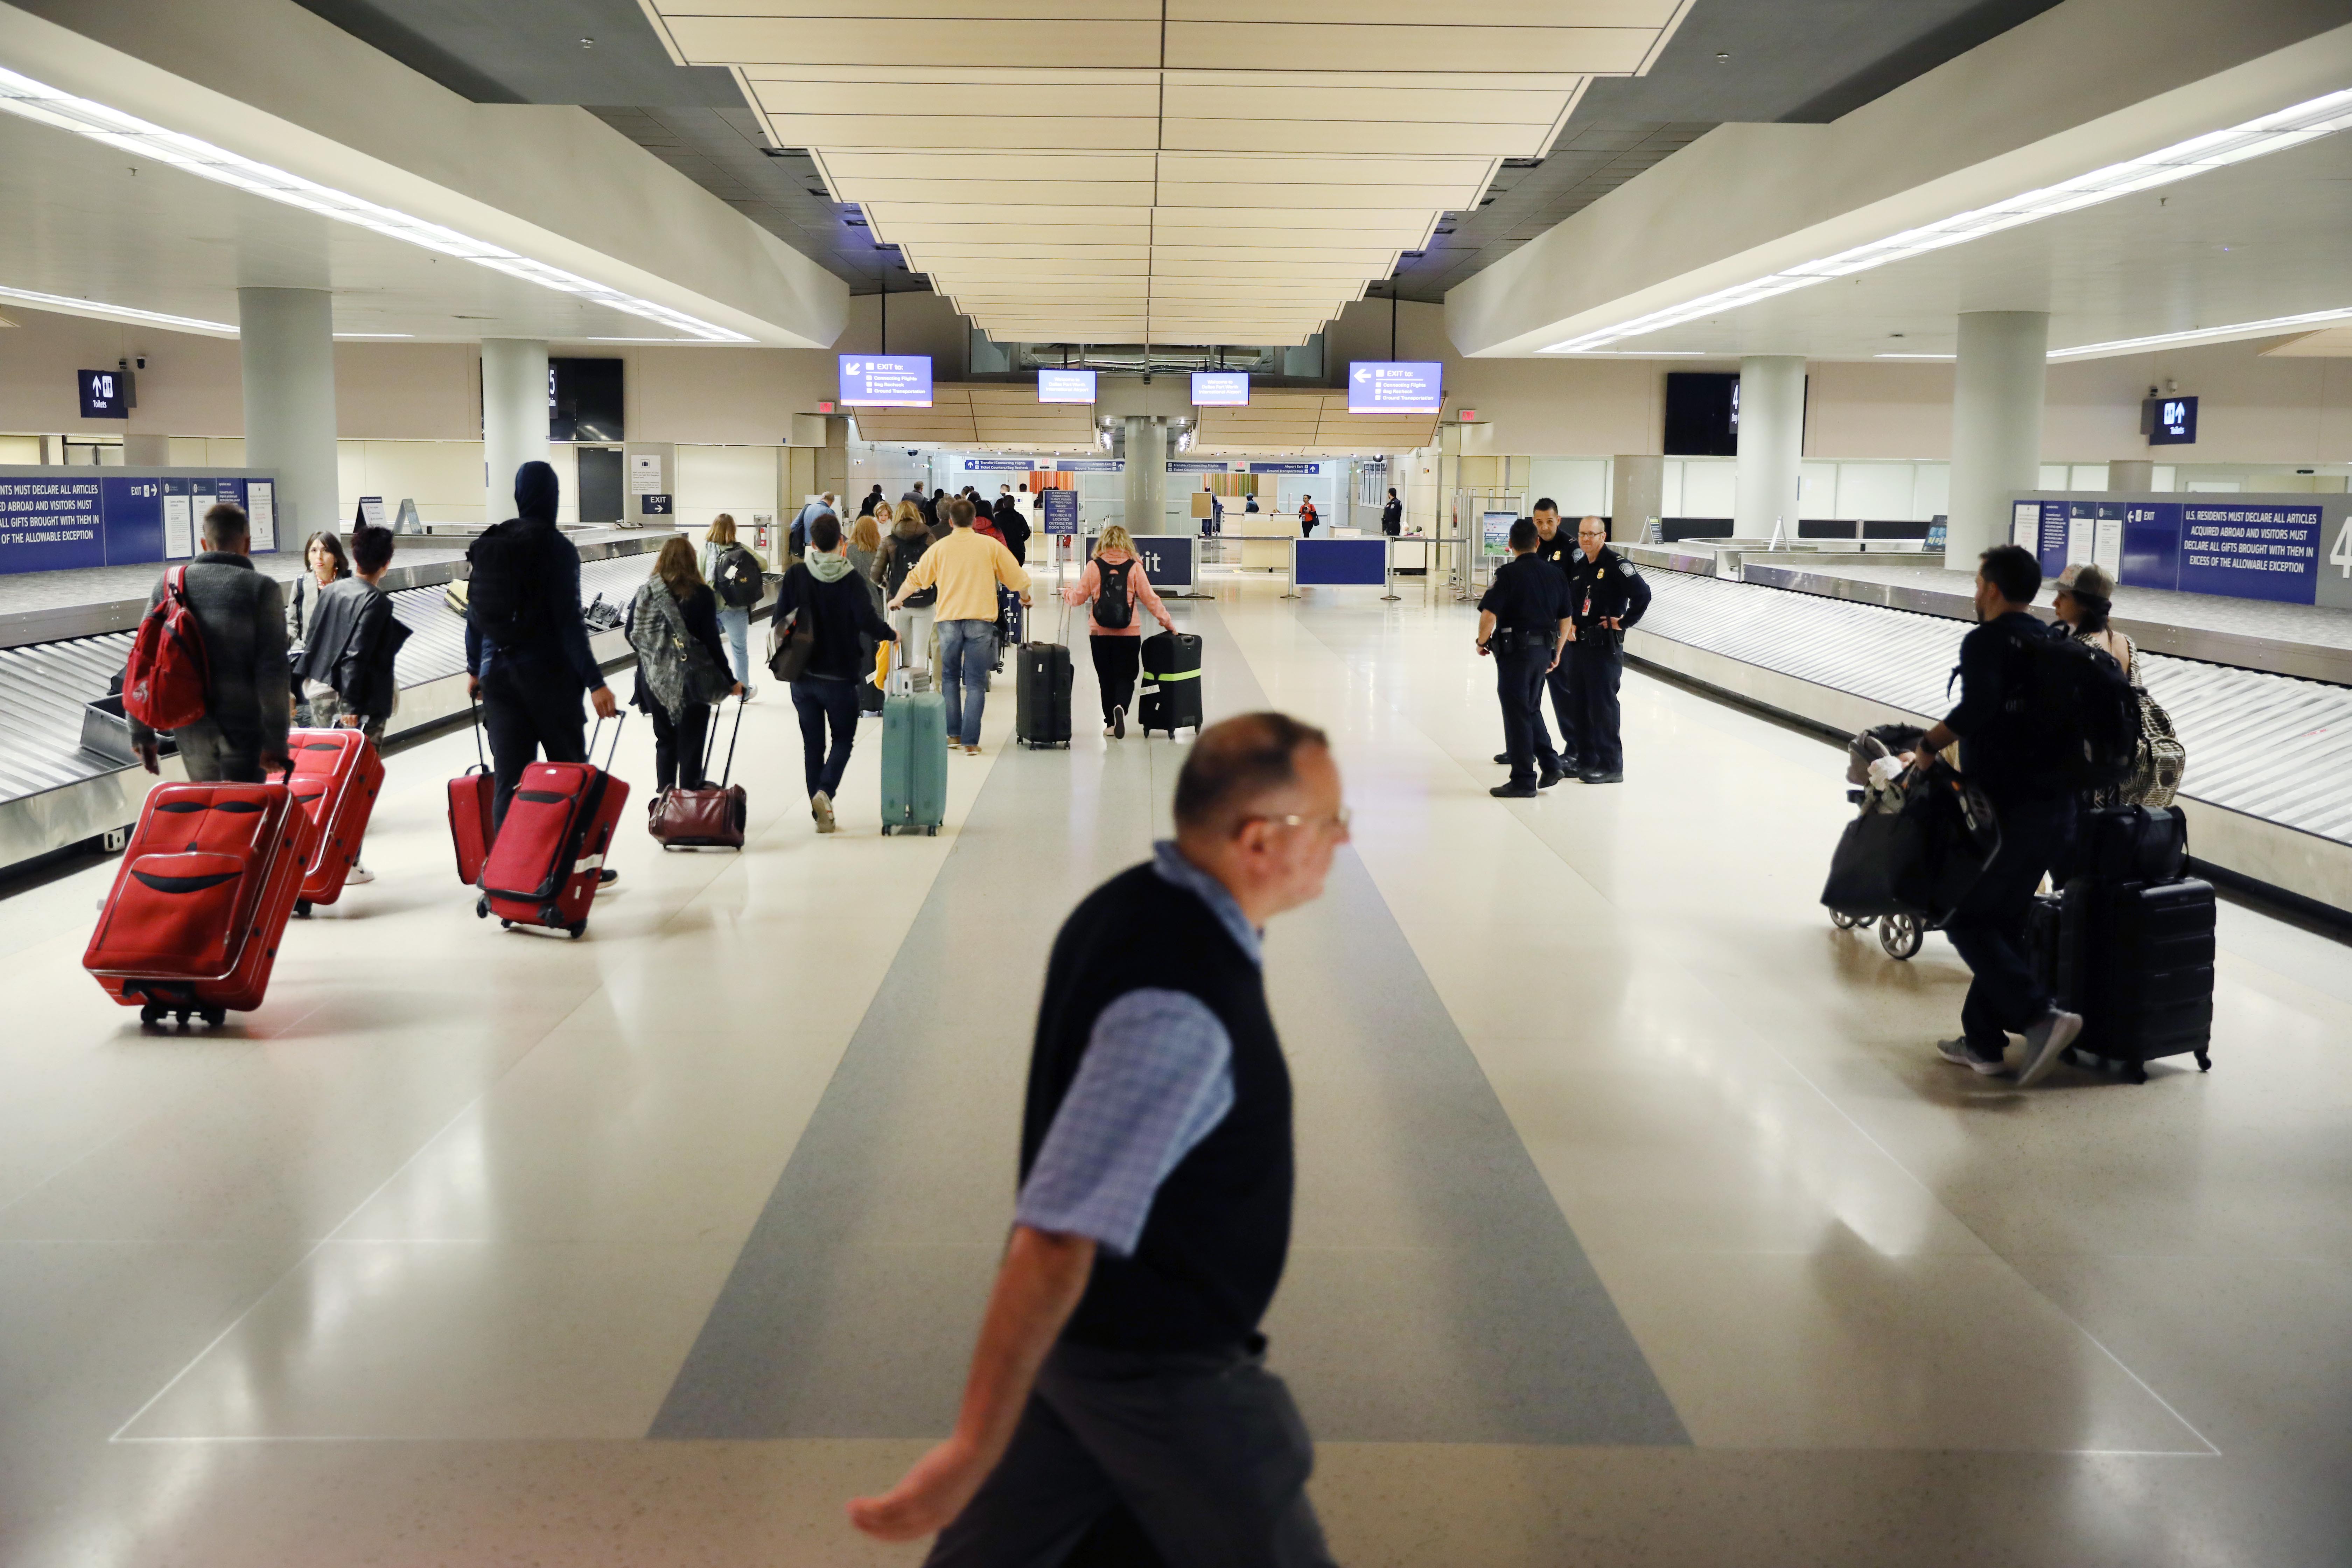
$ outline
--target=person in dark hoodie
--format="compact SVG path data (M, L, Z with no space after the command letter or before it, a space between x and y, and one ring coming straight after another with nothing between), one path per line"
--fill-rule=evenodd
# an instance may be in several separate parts
M872 667L861 637L877 642L896 640L896 631L881 616L842 548L843 537L839 521L828 512L809 526L810 552L785 574L772 617L779 626L805 623L814 634L814 647L806 669L792 687L803 742L805 779L817 833L830 834L837 830L834 802L849 759L858 721L857 683Z
M468 694L479 701L494 763L493 824L501 823L523 770L541 752L551 762L587 761L582 696L585 692L600 720L616 717L618 707L591 649L579 603L581 571L578 550L555 526L560 481L550 464L534 460L520 466L514 481L518 517L488 531L469 547L469 604L466 637Z
M1025 547L1031 534L1031 526L1012 493L1010 486L1003 487L993 508L993 519L997 531L1017 562L1024 565L1026 561Z

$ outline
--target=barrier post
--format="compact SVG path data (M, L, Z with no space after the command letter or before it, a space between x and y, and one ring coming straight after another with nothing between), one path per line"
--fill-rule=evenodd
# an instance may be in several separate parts
M1283 599L1299 599L1297 578L1298 565L1297 560L1298 538L1294 536L1289 542L1288 585L1284 595L1279 596Z
M1382 602L1399 602L1401 597L1393 592L1393 557L1396 540L1392 537L1383 535L1384 552L1383 586Z

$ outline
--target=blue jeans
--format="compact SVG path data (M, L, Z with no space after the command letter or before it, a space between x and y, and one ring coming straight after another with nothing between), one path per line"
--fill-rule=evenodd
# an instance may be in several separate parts
M989 674L995 661L996 623L979 620L941 620L937 623L941 652L941 684L950 744L979 745Z
M750 607L732 607L722 605L718 608L718 617L730 654L730 660L734 679L748 685L751 683L751 668L748 648L751 611Z

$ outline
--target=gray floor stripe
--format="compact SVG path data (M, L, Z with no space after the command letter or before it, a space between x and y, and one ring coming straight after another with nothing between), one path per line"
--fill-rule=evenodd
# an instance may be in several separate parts
M1105 876L1141 857L1163 822L1181 748L1161 741L1101 745L1082 728L1075 751L1003 756L655 1422L653 1437L932 1436L947 1431L1009 1213L1022 1077L1046 948L1069 906ZM1276 924L1270 942L1269 986L1297 1078L1301 1186L1294 1258L1268 1325L1274 1364L1289 1378L1314 1430L1325 1439L1650 1444L1688 1439L1361 863L1343 853L1323 901ZM1207 638L1206 693L1212 715L1264 705L1265 697L1209 605L1171 606ZM1083 718L1098 710L1083 647L1073 710Z

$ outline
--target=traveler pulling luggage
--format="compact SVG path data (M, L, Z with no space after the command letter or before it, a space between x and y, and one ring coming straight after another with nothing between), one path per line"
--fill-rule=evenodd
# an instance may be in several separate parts
M617 719L604 770L587 763L533 762L525 768L483 868L477 916L498 915L503 928L521 924L565 931L574 939L584 933L589 907L600 885L600 876L629 787L609 773L625 715ZM591 758L604 722L600 718L587 745Z
M85 954L84 966L120 1004L140 1006L142 1026L173 1015L184 1025L194 1015L217 1028L229 1010L250 1011L260 1005L314 845L316 830L285 784L176 784L151 789Z
M359 729L291 729L288 742L290 767L286 782L296 801L311 819L317 837L298 898L296 913L307 915L313 907L336 903L358 855L386 772L376 748Z
M1849 747L1850 799L1861 808L1841 836L1821 900L1841 931L1877 925L1882 949L1899 961L1916 954L1927 931L1940 926L1991 860L2000 843L1996 815L1983 794L1939 758L1924 775L1910 772L1897 752L1916 745L1922 731L1909 726L1882 726L1857 736Z
M1071 705L1073 662L1067 641L1068 609L1065 605L1061 641L1023 643L1018 648L1016 739L1030 749L1069 746L1072 737Z
M1201 686L1202 638L1194 634L1163 632L1144 639L1141 647L1142 690L1139 704L1139 724L1145 733L1165 729L1172 740L1177 728L1189 727L1197 734L1202 727L1203 708Z
M935 689L886 699L880 791L883 835L919 830L935 837L944 821L947 763L945 694Z
M2186 820L2179 809L2126 806L2086 812L2082 819L2076 868L2057 894L2038 897L2029 917L2029 938L2036 969L2063 1008L2081 1014L2084 1027L2068 1054L2115 1063L2133 1082L2145 1081L2145 1062L2170 1055L2192 1054L2201 1070L2209 1068L2214 977L2216 912L2212 885L2186 874Z
M478 764L448 782L448 813L458 876L466 886L478 886L494 834L495 776L482 751L482 732L478 703L473 706L473 735L477 745Z
M720 782L696 789L676 788L657 792L648 804L648 831L664 848L720 847L741 850L749 809L745 787L731 785L731 763L740 732L744 700L739 696L736 719ZM701 775L707 780L708 762L715 744L715 724L707 729Z

